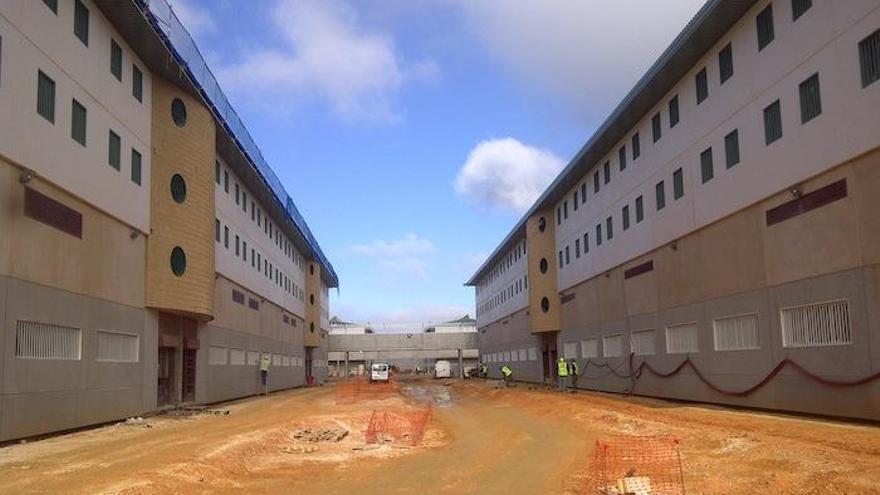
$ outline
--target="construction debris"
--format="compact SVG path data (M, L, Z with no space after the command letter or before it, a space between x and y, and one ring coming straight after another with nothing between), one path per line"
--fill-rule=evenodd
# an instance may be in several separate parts
M118 425L131 426L137 426L145 428L152 428L152 425L146 422L145 418L139 416L127 418L125 421L116 424Z
M321 442L338 442L345 438L349 433L349 431L343 428L333 428L319 429L305 428L296 431L293 435L294 439L302 441L314 443Z
M208 416L227 415L231 414L229 409L218 409L200 406L179 406L163 413L168 416L181 417L186 417L208 415Z

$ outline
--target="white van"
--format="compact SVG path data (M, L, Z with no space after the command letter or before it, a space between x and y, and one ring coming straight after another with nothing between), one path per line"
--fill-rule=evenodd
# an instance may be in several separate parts
M437 360L435 366L435 378L451 378L452 375L450 362L445 360Z
M385 363L373 363L371 366L370 376L369 378L370 382L388 382L390 378L390 366Z

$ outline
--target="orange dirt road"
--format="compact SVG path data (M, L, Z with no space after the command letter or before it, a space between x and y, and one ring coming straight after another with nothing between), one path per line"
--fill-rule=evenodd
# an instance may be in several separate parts
M365 431L372 409L398 410L409 406L402 396L350 404L336 404L335 386L277 393L267 398L253 398L217 407L230 410L229 415L182 418L158 417L123 425L114 425L0 448L0 493L151 494L229 493L306 494L482 494L582 494L587 465L595 441L610 435L671 435L681 439L687 494L880 494L880 427L681 404L589 393L562 395L521 385L514 389L496 390L487 381L456 382L449 386L429 381L403 382L405 395L435 401L432 419L421 446L411 448L401 445L365 446ZM302 429L341 428L351 432L342 441L313 443L297 441L293 433Z

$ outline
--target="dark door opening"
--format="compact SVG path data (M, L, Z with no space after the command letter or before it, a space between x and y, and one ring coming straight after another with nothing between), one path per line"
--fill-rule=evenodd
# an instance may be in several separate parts
M556 379L556 361L558 357L556 343L557 333L555 332L541 334L541 346L544 383L555 383Z
M159 347L158 354L158 378L157 401L159 406L171 405L175 403L174 383L174 363L175 349L172 347Z
M183 353L182 382L182 402L195 402L196 376L196 361L197 349L184 349Z
M306 385L310 386L314 385L315 381L313 374L313 347L305 347L305 369Z

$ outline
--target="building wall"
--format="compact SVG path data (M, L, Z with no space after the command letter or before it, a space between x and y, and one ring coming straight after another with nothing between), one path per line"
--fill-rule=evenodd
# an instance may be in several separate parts
M3 68L0 72L0 108L4 108L4 115L18 117L0 119L0 157L29 169L107 214L143 232L149 232L151 74L90 0L82 1L89 10L89 43L86 47L73 33L73 1L58 1L58 14L53 13L44 3L27 0L6 0L0 3L0 32ZM42 71L55 82L55 118L53 124L37 113L37 89L38 71ZM74 98L87 109L86 147L71 138L71 106ZM110 129L121 137L121 162L119 171L109 165L108 154ZM122 81L117 80L110 72L110 52L111 38L122 48ZM137 150L142 156L142 185L131 181L131 149ZM132 94L132 66L137 66L143 74L143 99L139 102Z
M495 264L479 282L475 287L476 293L476 317L478 326L486 325L515 311L527 306L529 302L528 291L528 248L524 240L520 240L512 246L499 262Z
M322 295L321 268L316 262L310 261L307 268L306 275L306 304L305 319L304 342L304 346L319 348L326 339L322 331L321 300Z
M556 289L558 273L558 265L554 239L555 226L551 211L539 212L528 219L526 229L528 242L528 259L532 260L527 268L531 285L528 290L529 328L532 332L547 332L560 331L560 319L559 302ZM543 264L546 268L545 272L541 270Z
M216 268L217 272L259 293L262 297L303 317L305 301L305 269L307 261L278 227L266 214L266 208L255 197L252 191L246 188L240 178L218 156L216 163L214 191L216 210L215 236L216 252ZM275 271L280 271L282 278L276 279ZM258 259L261 266L255 266Z
M215 147L214 119L201 102L165 81L157 78L154 82L152 118L153 156L151 203L152 217L147 256L147 307L185 313L203 319L211 318L213 313L215 267L214 238L214 190L213 186ZM182 276L176 276L172 271L170 262L172 250L179 245L186 254L186 269ZM173 175L182 175L186 184L186 196L183 203L177 203L171 194L171 183ZM185 103L187 116L185 126L176 125L171 115L172 102L176 97Z
M529 309L523 309L505 318L480 329L478 336L480 358L483 363L487 365L490 377L501 378L500 369L505 364L511 367L515 380L539 383L543 381L543 372L540 349L541 343L539 336L530 331L529 320ZM525 359L519 359L524 354Z

